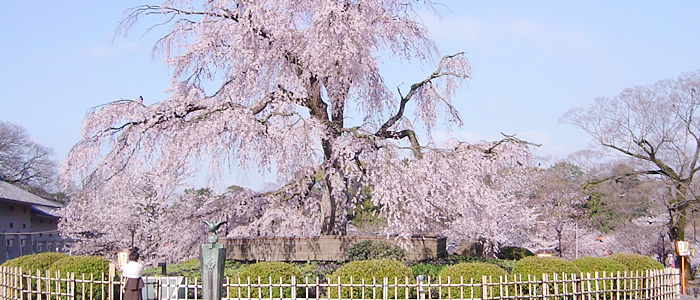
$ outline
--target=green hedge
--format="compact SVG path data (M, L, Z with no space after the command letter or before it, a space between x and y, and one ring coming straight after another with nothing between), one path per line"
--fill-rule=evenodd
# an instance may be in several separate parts
M370 297L376 292L379 297L382 292L382 281L384 277L388 278L389 284L400 283L405 283L408 279L410 283L416 281L412 277L412 270L399 261L384 259L366 260L354 261L346 264L338 269L329 276L329 282L337 285L339 277L342 284L349 284L352 277L352 283L358 285L362 284L363 280L366 285L375 285L375 287L356 287L352 289L352 296L349 287L344 287L339 290L336 286L329 288L326 297L347 299L350 298L361 299L364 292L365 298ZM389 297L393 299L395 296L399 298L406 298L405 289L389 288Z
M15 258L4 262L2 266L14 267L18 267L23 269L23 271L30 272L36 270L41 270L42 272L49 269L49 268L54 262L63 258L68 257L68 254L64 253L50 252L41 253L26 255Z
M483 276L489 277L496 282L500 282L500 276L507 276L507 272L502 268L496 265L482 262L474 263L462 263L446 267L441 270L438 275L442 283L446 283L449 276L450 283L454 284L462 282L466 284L477 283L482 283ZM442 297L445 298L455 299L481 297L481 288L476 288L466 287L462 289L458 288L447 288L442 290ZM490 291L489 296L500 296L499 289Z
M521 276L523 280L530 278L540 280L543 278L543 274L546 274L551 280L555 275L561 279L562 274L566 274L567 277L573 274L580 275L580 271L576 265L571 262L561 258L555 257L545 257L529 256L517 261L514 266L511 274L519 280ZM550 293L560 293L566 290L570 291L574 288L572 283L566 283L568 284L550 285L549 290ZM525 287L523 292L529 293L529 287Z
M251 283L254 287L229 288L229 298L246 298L250 297L257 298L287 298L291 297L291 288L287 287L283 287L263 288L259 289L253 285L259 284L264 285L272 284L275 285L286 284L290 284L292 275L298 279L296 280L301 280L302 273L297 267L291 264L283 262L261 262L246 266L241 269L230 279L232 284L237 284L239 280L243 284Z
M401 260L402 262L405 258L405 251L398 246L385 241L367 240L355 244L348 249L348 260L353 261L360 260L383 259Z
M83 273L87 279L91 275L98 279L104 274L107 275L109 270L109 261L101 256L67 256L52 263L48 269L51 271L60 271L61 273L70 272L76 273L76 277L80 277Z
M652 269L663 269L663 265L659 262L652 258L647 256L637 254L625 253L617 253L609 256L606 258L626 265L627 270L634 271L642 271Z
M521 275L534 275L541 279L542 274L552 274L556 273L559 274L563 273L570 274L575 273L577 274L581 272L576 265L564 259L556 257L545 257L529 256L517 261L514 266L510 274Z
M601 276L603 272L616 274L619 271L623 272L628 269L626 265L618 261L606 258L596 257L582 257L571 261L579 268L580 272L593 274L598 271Z
M88 280L92 277L93 280L107 280L109 275L109 261L101 256L67 256L52 263L49 267L49 271L54 272L58 271L62 274L69 272L74 273L76 279L82 279L82 276ZM81 283L76 283L75 290L75 295L76 299L86 299L92 297L92 299L102 299L102 297L107 295L102 295L103 289L92 289L92 294L89 283L85 283L84 287ZM66 291L66 287L61 287L61 291ZM109 293L105 289L104 293Z

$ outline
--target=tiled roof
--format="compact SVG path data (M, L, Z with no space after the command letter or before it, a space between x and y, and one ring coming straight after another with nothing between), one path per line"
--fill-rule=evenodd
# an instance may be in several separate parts
M51 217L60 217L59 210L59 208L49 207L36 205L32 205L31 207L32 211L38 214L39 215Z
M42 198L4 181L0 181L0 200L19 202L28 204L32 205L45 206L51 208L59 208L63 206L59 203Z

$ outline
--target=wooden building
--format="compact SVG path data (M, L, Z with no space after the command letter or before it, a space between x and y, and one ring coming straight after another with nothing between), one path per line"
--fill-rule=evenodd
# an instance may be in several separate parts
M58 210L64 206L60 203L42 198L7 182L0 180L0 263L19 256L48 251L61 251L66 242L59 236L57 225L59 220Z

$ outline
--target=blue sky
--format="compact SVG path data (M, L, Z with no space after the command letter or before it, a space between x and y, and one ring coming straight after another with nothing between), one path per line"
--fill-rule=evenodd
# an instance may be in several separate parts
M580 130L557 121L562 114L573 107L584 105L601 96L614 96L626 87L648 84L700 68L700 1L445 1L438 7L442 17L423 15L423 21L429 28L442 54L466 51L475 76L459 93L457 101L465 123L463 127L433 134L439 139L449 135L470 141L497 139L502 131L542 145L534 154L563 158L569 153L586 148L590 138ZM41 0L36 2L6 1L0 13L0 120L24 126L36 142L55 149L57 161L62 159L73 144L78 141L81 120L89 108L113 100L143 96L147 105L168 96L162 93L169 81L169 71L162 62L162 56L152 56L152 47L162 30L144 34L148 22L143 22L127 36L114 34L125 10L134 6L153 3L136 1L55 1ZM433 66L402 65L385 59L387 83L392 87L402 83L407 86L431 72Z

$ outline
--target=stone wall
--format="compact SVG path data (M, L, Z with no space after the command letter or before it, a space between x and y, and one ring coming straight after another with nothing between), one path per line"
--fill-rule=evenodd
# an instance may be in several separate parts
M225 245L227 259L246 261L347 261L347 250L354 244L367 240L379 240L397 244L403 240L381 236L320 236L311 238L283 238L279 237L259 238L221 238L218 243ZM413 246L405 250L407 260L418 260L443 257L447 255L445 237L425 236L415 236L408 242Z

